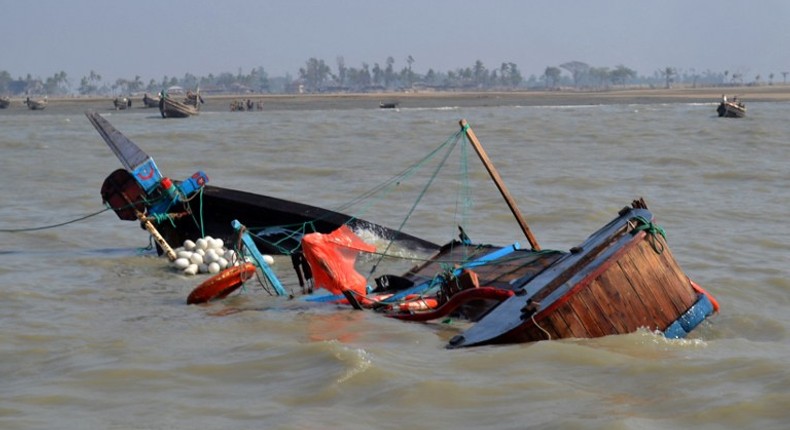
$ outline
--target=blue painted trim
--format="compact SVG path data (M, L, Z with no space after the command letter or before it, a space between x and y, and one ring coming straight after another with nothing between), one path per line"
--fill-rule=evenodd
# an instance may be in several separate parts
M699 294L698 300L682 315L674 322L668 326L664 332L664 336L671 339L678 338L684 338L697 326L709 316L715 312L712 304L707 295L703 294Z
M143 163L138 166L131 172L137 181L143 188L146 193L150 195L152 192L158 185L162 178L162 175L155 163L153 159L149 157Z
M235 231L241 233L242 240L247 247L252 257L262 270L266 277L272 285L276 293L281 296L288 294L270 266L266 263L250 235L246 231L241 232L243 225L237 220L233 220L231 224Z

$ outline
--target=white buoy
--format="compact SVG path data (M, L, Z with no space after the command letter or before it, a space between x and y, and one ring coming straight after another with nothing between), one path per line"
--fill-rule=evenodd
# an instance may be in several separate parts
M188 258L177 258L173 263L174 267L175 267L180 270L183 270L187 268L191 263Z
M219 273L220 269L220 265L216 262L213 262L208 265L208 273L213 274Z
M198 265L196 264L191 264L185 269L184 269L183 273L187 275L196 275L198 272Z
M190 258L191 263L198 265L202 264L204 261L203 256L198 253L194 253Z

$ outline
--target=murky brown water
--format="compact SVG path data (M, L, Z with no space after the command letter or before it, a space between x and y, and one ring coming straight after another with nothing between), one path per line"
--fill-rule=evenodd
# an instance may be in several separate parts
M572 340L449 351L443 347L461 326L403 323L368 313L274 298L253 287L223 302L205 306L185 306L186 295L203 279L175 274L163 258L141 249L149 244L146 232L108 212L51 229L9 233L73 220L103 210L99 189L106 175L121 166L77 107L29 111L0 111L0 230L0 283L4 303L0 307L0 428L41 429L456 428L602 428L655 429L786 428L790 401L788 239L789 173L787 167L788 103L751 103L745 120L714 119L714 104L657 105L407 107L395 111L359 106L232 112L209 109L195 118L162 120L157 111L137 108L118 113L98 105L117 128L155 157L160 169L177 179L205 169L213 184L283 197L354 213L397 228L414 201L404 192L352 207L343 205L426 155L456 131L459 119L468 118L517 201L543 248L567 249L581 242L637 197L643 196L665 229L675 257L690 276L718 298L723 312L682 341L670 341L647 332L589 340ZM458 169L412 215L404 230L439 243L455 237L459 221L475 241L502 244L526 241L476 159L469 158L472 205L464 210L456 193ZM290 289L296 284L289 262L278 260L274 267Z

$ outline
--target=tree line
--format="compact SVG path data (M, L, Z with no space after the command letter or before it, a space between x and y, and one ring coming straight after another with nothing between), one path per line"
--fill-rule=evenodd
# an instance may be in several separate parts
M226 72L199 77L187 72L182 77L164 76L159 80L151 79L145 83L138 74L131 78L120 78L110 82L104 80L101 74L93 70L75 82L63 71L43 79L29 75L13 79L7 71L0 71L0 94L97 95L113 95L136 94L144 92L153 93L175 86L191 89L199 87L203 92L233 94L256 93L293 93L394 92L428 90L443 91L473 91L557 90L565 88L599 90L632 86L666 88L679 84L691 86L752 85L773 84L778 75L771 73L766 76L756 75L750 78L742 71L700 71L668 67L654 71L652 75L642 77L634 70L624 65L609 67L596 67L580 61L571 61L555 66L547 66L541 75L531 75L526 78L514 62L503 62L497 67L489 68L479 59L470 66L441 72L430 67L426 73L417 73L413 67L416 60L409 54L401 67L396 66L396 60L390 56L381 64L364 62L357 66L347 66L343 57L338 55L333 68L322 59L310 57L294 76L288 73L284 76L270 77L263 67L256 67L246 74L240 69L235 73ZM782 80L785 84L788 72L781 72Z

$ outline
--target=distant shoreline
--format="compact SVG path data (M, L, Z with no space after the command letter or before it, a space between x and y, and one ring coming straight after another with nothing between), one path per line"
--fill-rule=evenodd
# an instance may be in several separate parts
M380 93L292 94L275 94L202 95L206 102L201 109L207 111L228 111L231 101L248 99L254 102L262 102L263 110L293 110L378 108L380 102L397 102L401 108L508 106L558 106L614 104L697 103L717 103L724 93L730 98L736 96L745 102L779 102L790 101L790 85L779 85L691 88L653 89L618 89L603 91L577 91L573 90L551 91L475 92L434 92ZM112 110L114 97L49 97L49 109L58 106L89 109ZM132 96L133 108L142 108L142 95ZM11 106L27 108L22 104L24 97L13 97Z

